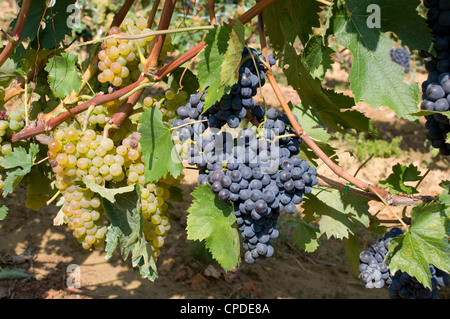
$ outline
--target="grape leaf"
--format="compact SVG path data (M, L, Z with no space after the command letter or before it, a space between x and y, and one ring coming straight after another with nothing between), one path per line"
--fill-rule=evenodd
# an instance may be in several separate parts
M438 185L440 186L444 189L440 195L438 197L438 201L443 204L450 208L450 181L443 181Z
M7 176L4 182L3 197L13 192L15 188L19 185L25 175L26 175L30 172L35 159L39 151L39 146L31 142L28 153L25 148L21 147L15 147L12 152L8 153L4 158L1 164L4 169L7 169Z
M170 75L163 79L166 80L169 87L175 91L180 90L180 78L181 82L182 90L189 96L192 94L196 93L199 88L199 84L197 78L191 70L181 68L177 68L169 74Z
M285 39L281 36L283 33L282 28L282 24L288 22L291 27L292 33L298 36L304 46L309 40L313 32L313 27L320 27L319 12L323 11L320 7L321 5L318 1L312 0L284 0L282 1L278 1L267 7L264 11L264 21L267 35L269 36L271 43L276 50L281 52L286 42L294 42L292 38Z
M359 275L360 271L359 270L359 266L360 262L359 257L361 250L359 247L359 238L358 233L353 233L355 234L350 234L349 238L345 240L344 241L344 245L345 253L347 257L347 264L351 266L355 273L355 274Z
M111 203L115 203L115 197L116 195L130 192L134 190L134 185L130 185L116 188L107 188L97 184L86 177L83 177L82 181L86 186L88 188L102 197L106 199Z
M0 220L3 220L6 216L8 212L8 210L9 210L7 206L0 206Z
M145 278L154 281L157 277L156 265L145 237L143 230L143 220L139 186L136 185L132 192L116 194L114 204L107 199L102 197L102 204L110 222L106 236L106 244L105 249L107 253L106 259L110 259L116 248L119 247L123 260L127 260L130 255L133 267L139 267L140 274Z
M450 219L448 206L436 203L432 203L425 206L421 204L413 208L411 212L412 223L408 232L396 238L392 238L389 247L389 253L388 257L389 265L392 274L399 270L406 272L411 276L415 277L421 284L428 288L431 288L431 274L429 268L429 264L433 264L436 268L450 273L450 259L448 238L449 234L448 225Z
M386 180L382 180L379 182L381 186L385 187L389 187L391 193L394 194L403 193L410 194L419 193L415 187L406 185L405 182L410 182L417 181L421 180L420 173L415 165L411 164L408 166L403 165L399 163L392 168L393 172L390 174Z
M332 60L330 56L333 50L327 46L323 36L313 35L313 28L321 26L318 14L322 11L321 4L315 1L288 0L273 4L264 11L264 20L267 33L271 43L276 50L276 54L279 60L279 65L282 69L290 85L297 91L304 106L312 108L314 112L318 114L321 120L336 130L340 131L351 128L361 131L368 132L373 136L380 136L375 128L365 116L357 111L351 109L355 104L352 98L321 87L321 82L326 72L331 66ZM299 55L294 47L297 36L305 48Z
M220 26L216 26L208 32L204 39L207 44L206 48L199 55L200 62L197 68L200 91L207 90L204 108L205 111L225 94L229 92L232 85L238 82L238 74L239 64L241 60L244 40L243 35L242 24L238 23L233 27L228 25Z
M283 50L283 54L280 58L284 73L288 82L298 93L303 105L310 107L319 115L321 120L335 130L340 131L347 129L354 129L358 131L368 132L373 136L379 136L378 132L370 120L357 110L351 109L355 104L353 98L322 87L321 80L312 76L302 54L299 55L291 43L286 42ZM283 33L278 36L287 40L293 38L292 34L293 30L287 21L283 21L281 29Z
M34 165L29 173L26 178L25 183L27 186L27 198L25 203L27 208L31 208L37 211L41 207L45 206L47 201L50 197L52 190L51 184L54 177L49 175L50 168L48 167L48 171L45 170L46 167L41 164L39 165Z
M220 74L221 81L220 86L231 86L238 82L239 76L239 71L240 63L242 58L242 54L244 46L244 27L240 21L236 19L236 21L232 28L232 31L229 38L227 50L223 56L223 59L221 67L222 71Z
M313 252L319 247L318 241L319 236L320 238L320 230L316 227L311 224L306 223L304 220L295 221L290 219L285 223L293 229L293 242L298 248L307 252Z
M369 216L368 212L369 208L368 201L370 200L364 198L341 193L340 191L333 189L314 188L311 194L306 195L305 201L303 205L305 216L305 220L310 221L318 219L320 234L326 234L328 238L334 237L339 239L348 238L350 234L354 234L355 226L368 228L369 222Z
M441 114L447 116L450 120L450 111L443 111L445 112L437 111L433 111L424 110L410 114L412 116L420 117L435 114Z
M301 126L310 137L311 137L324 153L335 161L337 161L337 157L331 155L335 154L335 149L328 142L332 136L323 128L324 125L317 113L313 110L305 107L301 104L299 104L293 107L289 101L289 104L293 112L298 118L298 120ZM300 156L304 159L309 161L310 165L317 166L317 164L315 161L319 157L304 143L300 144L301 151Z
M146 182L152 182L157 181L169 174L176 178L183 173L183 166L179 157L178 153L175 148L172 141L170 129L163 124L162 115L158 107L153 107L148 109L140 116L141 126L139 130L141 137L142 152L144 157L144 163L146 168L145 173Z
M68 10L68 5L73 5L74 1L72 0L59 0L54 2L53 6L47 8L44 1L31 1L30 7L20 41L21 42L27 38L31 41L36 40L33 44L34 47L38 48L37 41L39 41L39 48L41 49L58 47L59 41L63 40L65 36L71 34L72 30L69 26L68 22L74 10ZM10 28L14 28L17 21L17 18L11 22Z
M77 92L80 88L82 84L82 80L80 75L79 75L77 66L78 56L74 54L68 53L62 53L60 56L56 56L50 59L46 65L45 69L48 73L48 82L54 94L58 97L62 99L66 97L70 96L73 91Z
M361 7L366 11L369 4L374 4L379 6L382 13L380 16L380 30L384 32L394 32L401 42L403 46L407 46L412 50L429 50L432 45L432 37L430 37L430 32L425 19L418 13L417 9L420 4L420 0L398 0L394 1L386 0L375 0L357 1L353 0L354 3ZM371 14L370 11L367 15Z
M0 68L0 86L7 88L10 84L13 79L20 75L16 68L16 64L15 64L13 59L12 58L8 58Z
M384 12L388 12L393 1L380 0L376 1L370 0L347 0L343 6L336 7L331 21L332 33L340 44L349 49L353 55L352 67L349 76L352 92L356 101L364 101L375 107L386 106L394 110L397 116L410 120L414 119L409 114L417 110L417 106L419 102L419 86L415 83L409 85L403 81L404 77L403 73L404 69L391 61L389 52L396 42L389 39L383 31L377 28L368 28L367 20L371 13L366 11L369 4L378 4ZM396 19L389 24L398 24L398 16L405 16L403 13L389 18ZM411 28L409 32L414 34L415 28Z
M232 207L219 200L216 195L211 192L210 186L197 186L191 194L195 198L188 210L187 225L187 239L192 240L205 241L206 246L211 253L213 258L217 260L226 272L240 263L239 235L237 228L233 225L235 222L235 218Z
M5 268L0 271L0 280L7 280L22 279L26 279L31 277L31 276L25 269L21 268Z
M312 76L321 80L323 80L328 69L331 69L331 66L334 62L332 58L331 59L331 54L335 52L332 48L329 47L324 44L323 37L317 35L312 37L311 37L309 41L307 42L303 52L303 56L304 62Z

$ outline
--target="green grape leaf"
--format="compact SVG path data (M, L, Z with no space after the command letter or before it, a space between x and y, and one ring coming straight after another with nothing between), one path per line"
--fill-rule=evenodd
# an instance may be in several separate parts
M394 274L399 270L406 272L411 276L415 277L421 284L428 288L431 288L431 274L429 268L429 263L443 271L450 272L450 260L448 236L449 234L448 226L450 219L448 206L436 203L432 203L427 205L420 204L412 209L411 214L412 222L409 231L398 237L392 238L389 247L389 253L387 261L392 274Z
M176 178L183 173L183 165L175 148L172 139L171 130L164 125L161 111L155 106L144 111L140 117L141 125L139 129L141 136L140 140L142 147L142 151L144 158L144 163L146 168L145 173L146 182L155 182L165 177L169 174Z
M226 51L223 56L223 59L221 67L222 71L220 74L221 81L220 86L231 86L238 82L239 76L239 71L240 63L242 58L242 54L244 46L244 27L240 21L236 20L235 24L233 25L232 30L228 42L228 46Z
M355 227L363 227L367 228L369 225L369 211L368 199L347 194L342 193L338 190L332 189L314 188L311 194L305 195L306 198L303 205L306 220L312 221L318 219L320 234L326 234L328 238L334 237L340 239L346 238L355 233Z
M167 79L167 85L176 92L180 89L186 92L189 97L192 94L196 93L199 88L199 83L197 78L194 73L190 70L179 67L170 73L169 76L164 78L164 80ZM181 83L182 89L180 86L180 80L181 78Z
M301 42L306 45L313 33L313 28L320 27L319 12L323 11L320 7L321 5L318 1L310 0L284 0L282 1L278 1L267 7L264 11L264 20L266 31L271 43L276 50L280 52L282 51L285 44L289 42L293 43L296 35L298 36ZM291 27L293 37L283 38L282 33L283 35L282 25L287 22L288 22Z
M290 219L286 221L287 226L293 229L293 243L300 249L308 253L313 252L317 249L319 245L318 242L318 238L321 236L320 231L317 227L302 220L296 221Z
M101 197L103 207L107 215L110 222L106 236L106 242L105 249L107 253L106 259L110 259L114 251L119 247L123 260L127 260L131 256L132 267L139 267L140 275L154 282L157 277L156 265L151 253L150 247L146 240L143 230L143 221L139 186L135 187L132 192L116 194L114 204L105 198Z
M180 202L184 202L183 193L183 192L182 188L175 186L171 185L173 186L169 186L168 190L170 194L169 201Z
M379 5L383 13L388 13L393 1L381 0L376 1L368 0L347 0L343 6L336 7L331 22L333 33L339 43L350 50L353 55L352 67L349 76L351 89L356 101L364 101L375 107L386 106L392 109L398 116L410 120L414 119L409 114L417 110L419 102L419 87L416 82L410 85L404 82L403 67L392 62L390 56L390 49L394 46L395 42L387 37L383 30L369 27L367 21L371 13L366 11L368 6L372 4ZM403 10L401 15L391 16L392 21L389 25L398 24L400 16L404 17ZM415 37L415 27L408 31ZM413 3L417 6L417 2L411 1Z
M20 75L20 74L17 70L16 65L13 59L12 58L8 58L0 68L0 86L7 88L10 84L13 79Z
M0 280L7 280L22 279L26 279L31 277L31 276L25 269L21 268L5 268L1 270L0 271Z
M228 25L220 26L216 26L208 32L204 39L207 44L206 48L199 55L200 62L197 68L198 78L201 91L207 90L204 108L205 111L217 101L221 99L222 96L230 91L232 85L238 82L238 76L239 64L241 60L244 40L243 39L243 29L242 24L237 23L234 27Z
M211 192L210 186L197 186L191 194L195 198L188 210L187 225L187 239L192 240L205 241L206 246L211 253L213 258L216 259L226 272L240 263L239 235L237 228L233 225L235 222L235 218L232 207L220 201L215 194Z
M0 108L3 108L5 103L4 99L5 99L6 92L4 88L0 87Z
M25 182L27 186L27 190L26 207L36 210L46 205L47 201L50 197L52 190L51 184L53 180L49 175L44 169L45 166L41 165L34 165L29 173Z
M438 199L439 203L441 203L447 206L448 207L450 207L450 181L443 181L438 185L444 189L440 195L439 194Z
M77 92L81 88L82 82L81 76L79 75L77 66L78 56L74 54L68 53L63 53L59 56L56 56L50 59L46 65L45 69L48 73L48 82L54 94L58 97L62 99L66 97L70 96L73 91Z
M408 166L403 165L399 163L392 168L393 173L390 174L386 180L382 180L378 183L384 187L389 187L391 193L394 194L402 193L411 194L418 193L417 189L413 186L409 186L404 183L407 182L412 182L421 180L420 173L415 165L411 164Z
M128 193L134 190L134 185L130 185L116 188L107 188L97 184L93 181L87 178L88 177L83 177L82 181L86 186L88 188L102 197L108 200L109 202L114 203L116 202L115 196L119 194Z
M430 37L430 32L425 19L419 14L417 9L420 4L420 0L398 0L394 2L387 0L375 0L357 1L353 0L354 4L348 6L356 9L356 6L360 6L366 11L366 15L372 14L373 12L367 12L367 5L379 5L381 13L380 18L380 30L384 32L394 32L404 46L408 46L412 50L429 50L432 46L432 37ZM362 13L363 9L354 13Z
M41 49L38 51L34 49L28 49L24 54L22 62L22 68L24 72L24 74L26 74L35 66L36 62L47 57L52 54L54 54L54 50L50 49Z
M15 188L19 185L22 180L24 176L30 173L32 166L39 151L39 147L37 144L31 143L29 147L29 151L22 147L15 147L12 152L8 153L1 164L4 169L7 169L7 176L4 182L3 195L4 198L9 194L13 192Z
M359 270L359 266L360 262L359 257L361 251L359 245L359 238L358 233L353 233L355 234L350 234L349 238L344 240L344 245L345 253L347 257L347 264L351 266L355 273L355 274L359 275L360 271Z
M298 117L298 121L307 134L311 137L314 141L327 156L331 158L335 161L337 161L336 155L333 157L336 149L327 142L331 139L331 135L323 128L324 125L315 111L310 108L306 108L301 103L293 107L289 101L289 106L290 106L294 114ZM300 144L301 151L300 156L304 159L309 161L310 165L317 166L316 159L317 161L318 157L304 142Z
M60 41L63 40L66 35L70 35L72 31L68 22L75 22L72 21L74 10L70 10L69 6L74 4L74 1L70 0L59 0L54 2L53 6L47 8L44 1L31 1L31 5L27 17L20 41L21 42L27 38L31 41L39 42L39 48L42 49L58 47ZM17 21L15 18L11 23L10 27L13 29ZM33 43L33 46L38 47L37 43Z
M307 42L303 52L303 60L309 71L312 76L321 80L323 80L328 69L331 69L331 66L334 62L332 58L331 59L331 54L335 52L332 48L329 47L324 44L323 37L315 35L317 36L312 36L308 42Z
M359 132L368 132L373 136L379 136L378 131L368 118L358 111L351 108L355 105L354 98L322 87L321 80L311 75L310 70L305 61L303 54L298 54L292 43L286 42L283 48L282 55L279 57L283 72L286 77L288 82L298 93L303 106L312 108L316 114L320 116L321 121L325 123L335 130L340 131L348 129L354 129ZM287 39L292 39L293 28L288 21L283 21L281 27L281 33L277 36Z
M433 111L424 110L410 114L411 116L420 117L435 114L441 114L447 116L449 119L450 117L450 111L440 112L442 111Z
M8 211L9 210L7 206L0 206L0 220L1 220L5 219L6 215L7 215Z

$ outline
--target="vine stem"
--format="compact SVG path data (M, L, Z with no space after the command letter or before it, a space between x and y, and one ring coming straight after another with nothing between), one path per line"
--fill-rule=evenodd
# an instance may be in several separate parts
M154 1L151 12L150 11L149 17L147 21L147 25L150 30L153 26L154 21L155 19L156 13L158 9L160 2L160 0L154 0Z
M385 198L382 197L373 186L369 186L369 189L378 196L383 203L397 219L402 224L406 231L409 231L409 228L403 220L403 219L398 216L386 201Z
M217 24L217 22L215 12L215 0L208 0L208 1L204 6L204 7L208 12L210 20L210 23L212 26Z
M131 8L135 1L136 0L126 0L125 2L120 9L115 15L111 24L110 29L113 27L119 27L125 18L128 12Z
M164 34L164 35L185 32L197 31L204 30L208 30L213 28L213 26L201 26L181 28L161 30L159 30L138 34L131 34L131 30L128 24L128 30L131 35L111 34L97 39L84 42L68 47L65 51L71 50L75 48L104 41L109 39L126 40L135 40L142 39Z
M21 37L29 11L31 4L31 0L23 0L19 15L12 33L10 39L14 41L8 41L5 47L0 54L0 67L2 66L14 50L18 43Z

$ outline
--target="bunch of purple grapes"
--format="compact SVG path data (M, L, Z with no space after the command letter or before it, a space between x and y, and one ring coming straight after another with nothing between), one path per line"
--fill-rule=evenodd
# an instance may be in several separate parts
M391 49L390 52L390 56L392 61L398 64L404 68L404 73L409 73L410 71L410 57L411 57L410 53L406 47L405 48L401 48Z
M391 299L437 299L439 290L443 287L448 285L449 281L449 275L438 269L433 265L429 265L431 276L432 289L427 288L418 282L416 278L411 276L407 273L399 270L393 276L390 272L390 268L385 263L385 258L388 251L388 247L391 239L397 237L403 233L400 228L394 227L374 244L370 246L368 250L362 251L360 255L359 266L360 273L359 277L365 284L366 288L378 288L387 287Z
M424 0L424 6L428 8L427 17L427 24L431 30L431 34L433 38L433 45L436 55L426 62L425 66L428 73L428 79L422 83L422 98L421 109L423 110L444 112L450 110L450 10L450 1L442 0ZM427 138L433 147L439 149L442 155L450 155L450 144L446 142L447 135L450 131L450 123L448 117L439 113L435 113L426 116Z
M281 212L292 214L298 210L296 206L303 201L303 195L311 192L313 186L318 182L316 169L298 156L301 139L293 136L289 121L285 115L281 115L274 109L269 109L266 115L266 119L260 129L248 128L241 131L238 137L233 138L230 133L220 132L207 138L204 144L208 154L198 152L196 163L201 170L198 183L204 185L209 184L213 193L218 195L219 200L229 203L233 206L238 227L244 240L244 247L246 251L244 258L246 262L253 263L259 257L263 258L273 256L274 250L269 241L278 237L278 231L275 227Z
M242 119L247 117L249 113L258 120L262 120L264 116L264 111L262 107L256 104L253 98L256 94L259 87L264 85L265 81L265 65L261 62L266 60L264 55L260 54L254 49L250 49L244 48L242 55L242 64L239 69L239 81L233 85L229 94L225 94L222 98L205 111L204 104L206 92L198 92L191 95L186 105L181 106L177 109L177 113L180 118L174 121L173 127L177 127L192 121L200 121L192 126L184 126L179 130L181 141L190 138L194 140L194 133L201 134L207 128L220 128L227 124L230 128L234 128L238 127ZM273 66L276 62L275 56L272 53L269 57L269 64Z

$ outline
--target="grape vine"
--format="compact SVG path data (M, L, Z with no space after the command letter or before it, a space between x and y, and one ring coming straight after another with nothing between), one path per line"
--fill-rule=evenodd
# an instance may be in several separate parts
M330 1L272 0L247 1L249 9L241 14L225 12L212 0L204 6L205 19L189 19L191 7L173 0L155 1L149 9L131 0L119 5L103 0L87 4L79 11L92 17L71 28L67 24L71 17L63 1L45 1L45 7L28 0L22 0L18 18L11 22L0 58L0 188L4 199L23 185L27 191L26 206L36 210L53 203L60 207L53 224L67 226L84 250L105 250L108 260L117 249L125 261L128 257L144 278L156 280L158 260L172 228L171 208L184 200L181 186L187 169L198 175L187 217L187 239L204 241L213 258L227 271L239 266L242 260L249 264L277 258L278 249L288 237L301 251L314 252L324 238L350 239L354 246L346 253L350 259L359 258L358 276L367 288L386 288L389 298L436 298L449 281L450 264L448 242L449 181L444 177L436 190L418 188L431 169L422 174L414 164L395 163L386 179L366 181L356 175L364 165L371 165L369 157L355 173L344 169L333 143L333 135L354 132L381 139L383 135L369 116L354 106L363 101L375 108L386 106L399 118L412 122L425 121L424 146L440 150L433 160L447 163L450 152L449 96L450 90L450 2L439 0L412 1L407 4L388 4L381 0L384 27L368 27L370 1ZM331 89L326 77L333 71L333 62L347 49L353 55L348 74L350 95ZM365 251L356 246L358 227L385 234ZM421 68L428 76L420 88L413 76ZM280 86L281 81L301 99L297 105ZM373 202L382 203L384 208L374 214L370 209ZM0 206L0 221L10 214L7 206ZM378 213L385 208L392 219L386 220ZM329 169L334 177L327 176L321 168ZM277 99L275 103L266 100L269 94ZM300 8L298 15L292 13L292 7ZM398 27L400 18L407 27Z

